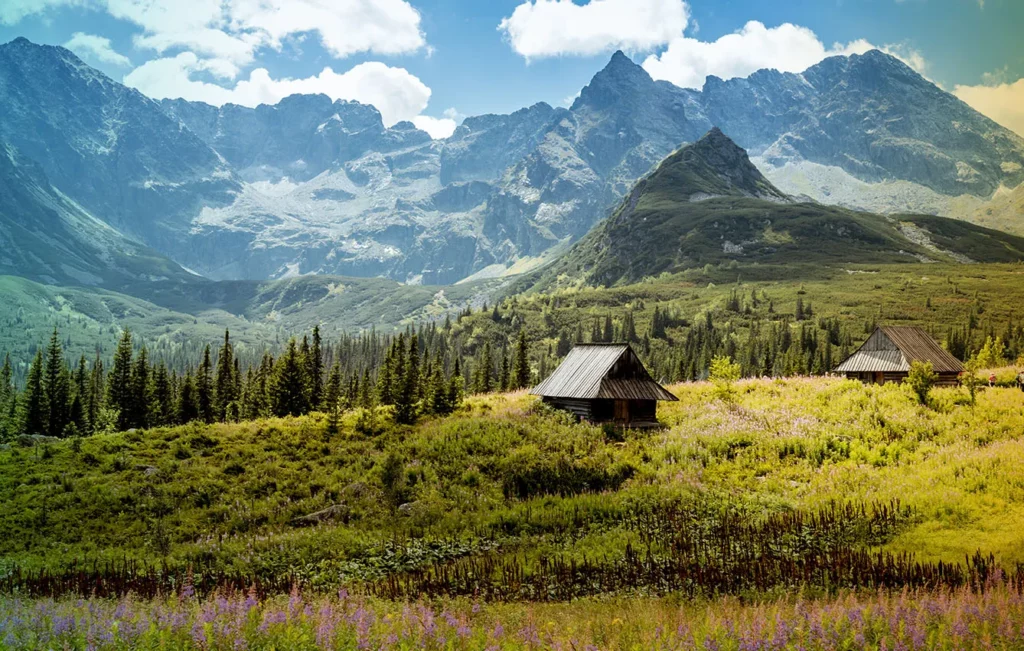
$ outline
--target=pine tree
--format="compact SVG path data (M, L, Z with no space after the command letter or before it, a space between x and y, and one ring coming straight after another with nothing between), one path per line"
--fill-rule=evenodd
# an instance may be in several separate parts
M117 411L116 427L120 431L124 431L130 428L132 400L132 335L126 328L123 332L114 355L113 365L109 374L106 379L107 387L107 403L108 407Z
M177 408L177 415L176 419L178 424L187 424L200 419L200 413L195 382L192 373L191 369L188 369L181 380Z
M505 392L509 390L511 379L511 373L510 362L507 350L503 349L501 365L498 383L500 392Z
M236 381L233 349L230 339L230 333L226 328L222 346L219 351L217 361L214 385L215 399L214 406L215 418L221 422L226 422L229 409L234 409L233 405L238 399L237 385Z
M396 422L403 424L411 424L416 421L417 415L416 397L419 393L418 384L420 376L419 367L418 337L414 334L410 338L409 349L405 364L405 369L402 375L402 386L398 394L395 405L396 406L395 417ZM400 336L399 342L403 341Z
M304 367L304 362L293 337L289 342L286 352L276 363L271 391L271 401L273 413L278 416L295 416L304 414L308 412L308 395L305 385L306 374Z
M517 340L513 368L513 389L522 389L530 386L530 367L528 346L525 331L520 329Z
M25 434L33 435L46 433L48 414L45 398L43 384L43 357L41 348L37 348L35 357L30 367L22 400L22 408L21 431Z
M448 395L447 406L450 412L455 410L462 404L464 397L465 379L463 375L459 358L456 357L452 373L449 379L448 388Z
M210 345L207 345L204 350L203 360L195 375L195 382L196 402L198 407L199 419L207 423L213 423L215 418L213 389L211 381L212 366Z
M612 342L615 340L614 327L611 315L606 315L604 324L604 328L602 336L602 342Z
M150 370L147 350L144 345L140 350L134 363L131 379L132 400L130 404L130 427L141 429L149 428L149 412L152 398Z
M494 365L492 357L491 343L487 342L484 347L481 360L478 365L475 391L478 393L490 393L493 389L493 375Z
M151 411L151 426L159 427L170 424L174 416L173 396L168 371L165 363L161 361L157 366L153 374L153 407Z
M313 328L312 341L306 360L306 365L309 387L309 402L312 409L319 409L324 396L324 366L321 335L318 324Z
M4 441L13 436L15 424L13 417L13 410L16 400L16 395L13 383L13 372L9 352L5 357L4 363L0 371L0 442Z
M53 331L47 351L43 375L43 390L47 413L46 433L50 436L61 437L70 420L71 385L60 339L56 327Z
M323 409L327 414L328 418L328 433L332 435L338 433L338 425L341 409L341 385L342 381L340 365L336 360L330 372L329 378L324 390Z
M89 380L89 400L86 406L86 416L89 426L88 432L95 432L99 423L101 411L104 405L105 386L105 377L104 366L98 352L93 363Z

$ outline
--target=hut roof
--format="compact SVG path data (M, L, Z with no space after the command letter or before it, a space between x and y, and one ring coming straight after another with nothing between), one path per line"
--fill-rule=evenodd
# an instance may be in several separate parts
M579 399L606 399L676 401L677 398L652 379L629 344L590 344L575 346L556 370L545 380L530 392L534 395L558 398Z
M842 373L885 372L909 372L911 364L915 362L930 362L937 373L960 373L963 369L963 364L941 346L922 328L914 326L883 326L878 328L859 350L837 367L836 371Z

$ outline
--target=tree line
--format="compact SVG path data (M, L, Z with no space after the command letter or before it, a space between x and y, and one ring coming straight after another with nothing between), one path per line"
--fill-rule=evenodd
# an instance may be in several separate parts
M125 330L111 358L66 360L60 332L55 328L47 346L39 346L18 390L9 355L0 369L0 439L22 434L65 436L200 422L210 423L325 412L333 429L344 410L361 407L371 420L380 405L392 406L395 420L407 424L424 415L443 415L456 409L466 394L520 389L545 378L576 343L629 342L658 381L673 382L706 379L715 358L733 359L744 377L827 374L876 328L874 320L856 323L816 314L812 305L799 296L786 313L777 313L775 303L762 289L743 296L734 291L722 306L690 316L668 304L656 304L651 311L640 301L625 310L582 316L575 307L560 305L558 296L541 296L523 305L514 297L474 312L469 308L440 322L431 322L386 335L374 331L323 341L318 327L276 350L236 349L228 332L217 346L197 346L194 360L154 358L144 343ZM976 358L996 367L1024 353L1024 325L1007 324L1003 330L981 325L979 305L964 324L946 333L946 347L961 360Z

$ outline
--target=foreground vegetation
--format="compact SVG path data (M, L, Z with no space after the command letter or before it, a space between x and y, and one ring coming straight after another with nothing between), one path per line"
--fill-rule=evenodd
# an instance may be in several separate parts
M390 408L377 408L377 430L366 431L364 409L345 412L334 435L324 414L232 424L197 424L26 445L12 444L0 452L0 564L30 570L126 559L202 572L232 572L324 589L356 584L371 587L392 577L422 589L413 572L428 579L462 562L513 564L528 580L558 561L594 564L597 577L606 563L622 563L630 550L664 559L680 558L679 536L687 532L713 542L715 528L735 518L734 533L748 526L750 539L764 537L763 523L787 514L815 518L837 500L855 507L836 527L799 527L806 535L798 548L782 531L779 552L826 563L830 551L912 553L917 561L961 563L979 551L1010 572L1024 557L1024 393L1009 388L982 389L973 408L964 390L934 390L927 406L906 386L873 387L835 378L739 381L725 398L712 383L673 386L681 401L661 406L660 415L668 429L655 433L619 432L572 422L565 414L549 412L523 393L472 397L453 415L401 426ZM894 515L871 515L896 503ZM443 583L437 593L465 590Z
M184 595L144 602L129 598L114 601L44 600L33 602L0 597L0 645L9 649L89 648L99 651L147 648L222 650L254 648L305 651L340 649L523 649L653 649L705 651L752 649L930 649L934 650L1017 649L1024 629L1024 598L1018 590L994 585L983 591L845 594L826 600L807 600L797 597L745 605L730 598L684 605L672 600L630 600L584 601L569 605L486 605L462 600L442 605L423 602L400 604L347 596L305 598L298 593L264 602L243 594L219 595L202 600Z

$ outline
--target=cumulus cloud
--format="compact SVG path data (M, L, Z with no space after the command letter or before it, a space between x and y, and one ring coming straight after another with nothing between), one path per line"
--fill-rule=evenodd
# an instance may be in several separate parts
M262 104L274 104L291 94L324 94L334 99L352 100L375 106L380 112L386 127L405 120L414 121L428 105L432 90L404 68L391 67L379 62L362 63L343 73L338 73L328 66L317 75L298 79L284 78L274 79L264 67L253 70L247 79L239 80L232 88L196 79L197 73L210 72L211 62L197 57L194 53L186 52L173 57L151 60L125 76L124 82L153 98L182 98L217 105L232 103L252 107Z
M740 30L711 42L707 42L684 36L674 39L663 53L649 56L642 65L653 78L669 81L681 87L701 88L707 76L712 75L726 79L746 76L760 69L772 68L785 72L801 72L829 56L861 54L877 47L863 38L846 44L835 44L827 48L811 29L789 23L770 28L757 21L750 21ZM925 67L925 61L919 53L904 46L888 46L879 48L903 60L921 73Z
M975 86L957 85L953 91L956 96L976 110L1009 129L1024 137L1024 77L1013 82L985 84ZM986 80L1005 79L1005 74L995 74L986 76Z
M416 127L430 134L433 139L444 139L450 137L454 132L457 127L466 117L454 108L448 108L443 112L444 118L439 118L423 115L418 116L412 120Z
M63 45L84 58L123 67L130 66L130 60L125 56L115 51L112 46L110 39L96 35L76 31L70 40Z
M502 20L498 29L504 33L512 47L519 54L527 59L566 55L592 55L618 48L629 50L646 51L665 44L682 34L688 23L689 13L688 5L682 0L592 0L579 6L571 0L527 0L515 8L512 15Z
M254 61L256 52L263 47L281 48L287 38L313 33L318 35L326 50L338 58L358 53L393 54L411 53L427 47L419 12L406 0L0 0L0 23L13 24L30 15L43 13L56 7L76 5L101 8L114 17L137 25L142 31L134 37L134 46L163 54L173 50L188 50L206 58L222 60L222 70L229 64L234 66L235 75Z

